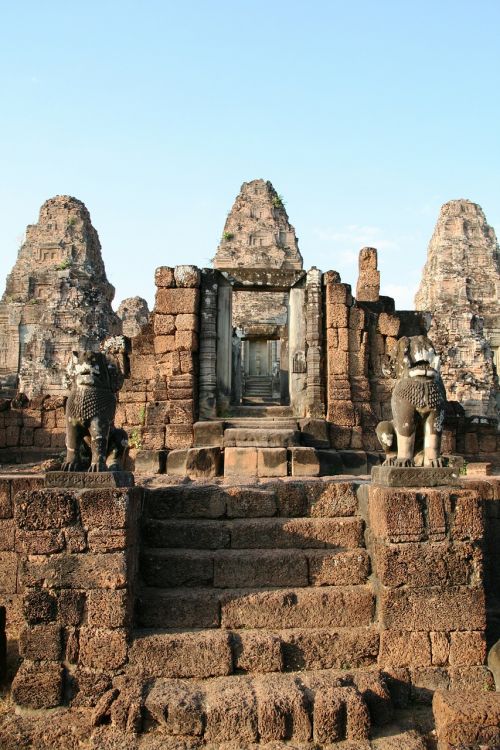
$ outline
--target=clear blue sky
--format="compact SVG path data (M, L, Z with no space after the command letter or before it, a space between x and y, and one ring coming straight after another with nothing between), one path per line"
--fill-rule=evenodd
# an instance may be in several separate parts
M83 3L0 0L0 229L1 277L10 272L26 224L36 222L41 203L55 194L72 194L85 202L100 236L108 277L117 289L115 302L138 293L152 303L154 267L187 263L209 266L219 240L226 215L242 182L260 177L270 180L284 197L291 221L295 225L306 267L338 270L345 282L357 283L357 251L364 245L378 246L383 292L394 295L399 308L409 308L441 203L462 196L483 205L488 221L500 231L500 3L496 0L372 1L300 1L176 0L89 0Z

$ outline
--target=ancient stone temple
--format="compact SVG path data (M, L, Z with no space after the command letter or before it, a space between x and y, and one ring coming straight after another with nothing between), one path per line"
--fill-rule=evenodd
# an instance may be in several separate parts
M497 417L498 380L497 375L500 368L500 253L494 229L490 227L480 206L467 200L454 200L443 205L431 240L420 286L415 299L416 310L429 311L432 315L429 333L442 357L442 376L448 392L448 398L460 402L469 416Z
M98 235L92 224L88 210L82 202L70 196L57 196L46 201L41 208L38 224L27 226L26 236L13 269L7 279L6 289L0 304L0 389L5 396L17 389L30 397L39 394L60 393L64 388L64 371L72 349L96 349L106 336L121 332L121 322L111 308L115 288L107 281Z

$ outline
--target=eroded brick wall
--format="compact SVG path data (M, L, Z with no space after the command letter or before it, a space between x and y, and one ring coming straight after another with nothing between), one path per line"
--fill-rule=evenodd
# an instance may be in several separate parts
M12 684L12 695L17 704L28 708L50 708L76 697L76 704L91 705L97 686L106 686L127 661L128 643L132 624L133 592L136 579L136 545L142 493L140 488L71 490L46 488L19 490L13 499L14 512L13 529L15 548L12 563L16 565L17 595L22 597L19 636L19 647L23 662Z

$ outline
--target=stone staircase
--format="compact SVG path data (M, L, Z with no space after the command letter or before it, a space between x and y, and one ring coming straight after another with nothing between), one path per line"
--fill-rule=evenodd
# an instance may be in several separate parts
M136 628L128 670L146 686L145 711L166 735L184 735L208 742L256 742L287 741L327 744L346 740L363 741L369 737L372 724L382 725L392 718L392 704L385 681L377 668L378 632L374 622L374 596L370 583L370 559L364 543L364 523L359 513L355 484L330 480L314 480L306 482L278 481L257 486L177 485L146 491L140 560L141 586L136 607Z
M245 381L243 400L251 403L271 401L273 397L272 377L268 376L248 376Z

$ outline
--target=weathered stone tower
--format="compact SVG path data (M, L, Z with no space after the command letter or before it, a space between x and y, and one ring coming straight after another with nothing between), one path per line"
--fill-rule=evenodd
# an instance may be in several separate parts
M449 399L458 401L463 405L468 416L497 417L498 370L500 365L500 253L494 229L490 227L480 206L470 201L461 199L451 201L443 205L428 250L428 255L420 287L415 298L416 309L431 312L432 320L429 335L442 355L442 373Z
M107 281L98 235L92 224L88 210L82 202L70 196L57 196L46 201L41 208L38 224L27 226L26 236L13 269L7 279L6 290L0 303L0 387L7 395L17 389L31 397L43 393L58 393L64 388L64 371L71 351L78 348L95 349L106 336L121 333L121 322L111 308L115 288Z

